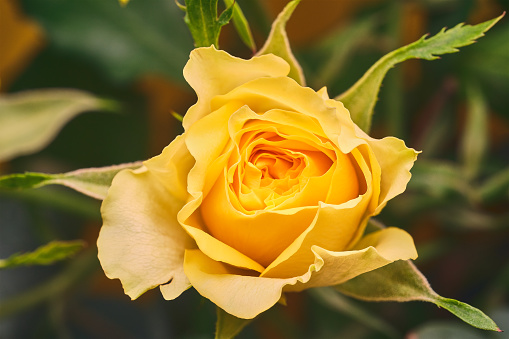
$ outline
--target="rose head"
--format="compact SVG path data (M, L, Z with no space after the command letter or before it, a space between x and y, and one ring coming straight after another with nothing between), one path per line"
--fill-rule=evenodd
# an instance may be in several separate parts
M329 98L325 88L317 92L300 85L288 77L289 65L274 54L242 60L211 47L194 50L184 70L185 78L197 93L198 101L184 116L185 131L157 156L145 162L141 169L121 171L115 178L102 206L103 226L98 240L99 258L108 277L120 279L127 294L134 299L149 289L159 286L165 299L174 299L190 286L228 312L240 318L252 318L276 304L284 291L298 291L312 287L335 285L397 260L417 257L412 238L401 229L388 228L363 236L368 219L380 212L388 200L404 191L417 153L397 138L372 139L356 126L342 103Z

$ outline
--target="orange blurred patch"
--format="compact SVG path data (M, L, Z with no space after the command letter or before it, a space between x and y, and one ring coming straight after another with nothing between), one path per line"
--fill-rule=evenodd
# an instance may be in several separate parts
M402 9L401 46L397 46L400 47L409 44L417 40L422 36L427 33L426 31L428 19L428 14L423 5L417 2L405 2ZM422 70L422 61L416 59L405 61L402 65L405 87L412 87L419 83L420 81Z
M2 0L0 4L0 75L1 85L0 89L5 89L23 69L27 64L41 48L43 45L43 36L42 29L33 21L25 17L20 10L16 0Z
M492 19L501 15L504 11L503 7L498 3L494 0L477 0L475 8L471 11L471 15L468 21L469 24L476 24Z

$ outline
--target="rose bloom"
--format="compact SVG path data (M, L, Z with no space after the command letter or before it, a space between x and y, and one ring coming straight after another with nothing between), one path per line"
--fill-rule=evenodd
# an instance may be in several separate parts
M412 237L399 228L387 228L362 236L369 218L379 213L387 201L405 190L417 153L397 138L372 139L356 126L342 103L329 98L325 88L317 92L299 84L287 76L291 67L282 59L273 55L265 55L243 60L211 47L194 49L184 70L184 76L197 94L197 103L188 110L183 122L185 131L158 155L136 170L124 170L115 177L102 206L103 225L98 240L99 258L107 277L120 279L126 293L133 299L158 285L165 299L174 299L191 286L227 312L239 318L252 318L274 305L287 293L314 287L336 285L397 260L417 258Z

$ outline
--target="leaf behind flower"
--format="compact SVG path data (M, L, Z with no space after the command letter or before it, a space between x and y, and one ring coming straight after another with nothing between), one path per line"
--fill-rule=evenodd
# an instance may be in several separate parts
M234 13L234 8L233 4L229 7L217 17L217 4L218 0L186 0L184 9L186 13L184 20L189 27L195 43L195 47L208 47L214 44L218 49L218 41L221 28L229 22Z
M98 98L84 91L64 89L46 89L44 90L29 91L0 96L0 161L10 160L15 157L35 152L46 146L58 133L67 122L82 112L103 109L112 109L112 103Z
M264 45L256 55L272 54L271 53L282 58L290 64L290 73L287 75L297 81L301 85L305 86L305 80L302 68L292 53L288 37L286 31L286 24L295 9L301 0L295 0L289 2L273 23L270 33Z
M101 200L105 198L114 176L121 170L130 168L132 169L140 167L143 163L139 162L133 162L124 164L104 167L83 169L61 174L50 174L29 172L22 174L13 174L0 177L0 189L22 189L37 188L52 184L56 184L66 186L91 197Z
M234 26L241 39L247 47L249 47L254 53L256 50L256 45L253 38L249 24L244 14L239 5L237 1L231 0L224 0L225 6L229 7L233 6L233 16L232 18Z
M435 303L438 306L446 309L470 325L481 329L501 332L494 321L480 310L465 303L452 299L445 298L437 294L431 287L426 279L418 269L409 261L397 261L370 272L361 275L335 287L340 292L359 299L369 301L396 301L401 302L418 300Z
M12 255L6 259L0 260L0 269L11 268L20 266L39 265L49 265L68 258L74 255L84 247L85 243L79 239L74 241L53 241L36 249L35 251L26 253Z
M433 60L438 58L438 55L457 52L458 48L472 44L501 19L505 13L496 18L477 25L469 25L459 24L447 31L444 27L438 34L428 39L426 34L415 42L400 48L387 54L375 63L352 87L334 99L341 101L350 112L353 120L358 126L366 132L369 132L375 105L382 82L387 72L397 64L406 60L416 58L420 59Z

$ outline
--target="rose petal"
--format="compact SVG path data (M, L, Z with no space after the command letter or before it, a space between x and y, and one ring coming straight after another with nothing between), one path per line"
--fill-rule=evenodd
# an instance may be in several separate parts
M405 191L407 185L411 177L410 169L412 168L418 154L420 153L411 148L407 148L403 140L392 137L386 137L379 140L370 137L357 127L355 132L367 141L376 157L381 168L381 181L380 196L377 209L375 215L380 212L389 200Z
M390 227L369 234L362 238L352 251L335 252L326 250L317 246L313 246L312 249L315 255L315 260L314 264L317 268L317 272L313 273L310 280L304 284L298 284L294 286L288 286L284 291L298 291L312 287L330 286L340 284L359 275L373 270L386 265L397 260L417 259L417 252L412 237L406 232L398 228Z
M155 175L148 171L146 167L136 170L125 170L116 175L101 208L103 223L98 240L99 259L107 276L112 279L120 279L126 294L135 299L146 291L160 285L173 281L163 289L168 293L164 296L175 298L190 286L183 272L182 266L185 248L194 248L194 243L177 222L176 215L183 202L168 192Z
M253 276L249 276L250 271L243 271L213 260L198 250L188 250L185 254L185 258L184 269L194 288L203 296L207 298L227 312L239 318L250 319L273 306L281 298L283 287L288 284L295 283L298 278L284 279L280 279L262 278Z
M235 111L239 111L250 110L246 107L242 107L242 103L232 101L193 124L185 134L186 135L185 144L196 161L195 166L190 170L188 178L188 192L195 197L201 193L206 195L218 177L224 170L226 164L228 153L225 149L230 140L228 129L228 120Z
M203 296L207 298L230 314L240 318L250 319L271 307L280 300L283 291L297 291L316 286L328 286L338 284L359 275L400 259L404 260L417 257L412 238L404 231L392 227L367 235L359 244L367 247L359 250L343 252L331 252L316 246L312 248L315 255L315 262L309 266L308 271L300 276L284 279L252 276L252 272L242 270L214 261L198 250L186 250L184 269L194 288Z
M185 134L178 136L163 150L161 154L144 162L144 164L150 172L158 178L161 184L165 186L168 191L176 198L186 202L188 196L187 187L187 177L190 170L193 166L195 161L185 146Z
M316 245L332 251L337 251L346 250L349 245L355 241L359 234L362 234L369 215L369 208L373 195L373 176L367 163L359 151L356 149L352 151L361 172L358 176L364 178L366 187L364 193L357 198L339 205L334 205L321 203L315 218L308 228L289 246L285 249L277 259L269 265L261 275L271 277L288 277L302 274L304 269L314 260L314 256L311 250L312 245Z
M196 92L198 97L197 103L189 109L184 118L183 125L186 130L195 122L211 112L210 106L210 102L213 97L217 95L225 94L235 88L249 81L262 77L273 77L286 76L291 69L287 62L280 58L271 54L256 57L246 60L234 57L225 52L220 50L216 50L214 46L205 48L198 48L192 51L190 55L190 59L184 68L184 76L186 80Z
M335 141L340 134L351 135L352 137L346 138L345 144L337 146L346 154L352 149L358 145L357 141L363 141L355 136L354 125L352 121L348 123L349 115L347 110L339 104L332 107L318 94L310 88L300 86L292 79L285 77L277 78L261 78L254 80L234 89L230 92L224 95L216 96L211 103L211 108L216 109L232 101L238 101L248 106L253 111L262 115L271 110L290 111L298 112L299 114L316 119L325 133L328 139ZM346 122L342 122L343 118L342 116L346 117Z

